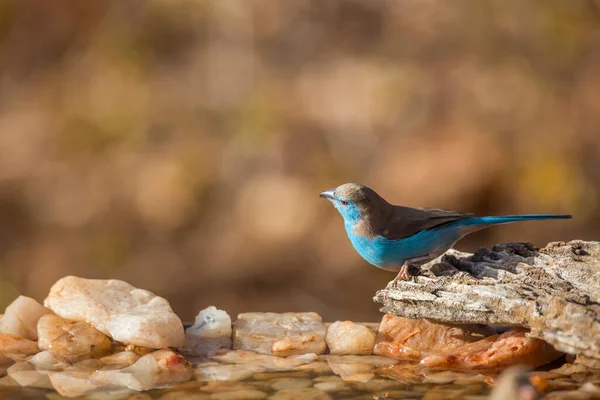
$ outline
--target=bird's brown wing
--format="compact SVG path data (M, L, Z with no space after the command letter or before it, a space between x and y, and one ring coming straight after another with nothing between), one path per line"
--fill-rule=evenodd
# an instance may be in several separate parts
M421 231L426 229L430 229L471 216L472 214L458 212L438 209L414 208L399 206L393 206L392 212L385 219L385 221L379 221L376 228L377 234L391 240L397 240L412 236Z

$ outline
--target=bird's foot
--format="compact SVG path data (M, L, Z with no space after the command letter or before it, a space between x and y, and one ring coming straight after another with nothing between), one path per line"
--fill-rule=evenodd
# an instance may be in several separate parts
M419 265L411 264L403 264L398 274L394 279L393 281L394 283L400 280L405 281L416 278L420 273L420 267Z

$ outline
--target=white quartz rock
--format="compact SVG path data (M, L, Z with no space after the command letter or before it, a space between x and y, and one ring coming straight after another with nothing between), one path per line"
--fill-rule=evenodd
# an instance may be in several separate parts
M52 387L48 378L46 375L36 371L35 367L26 362L18 362L7 369L7 374L22 386L27 387L34 387L51 389Z
M312 353L321 354L325 352L326 348L325 336L326 328L318 314L310 312L302 313L246 313L238 315L238 319L234 325L234 335L233 348L241 350L251 350L259 353L285 357L286 356Z
M184 344L184 332L182 323L178 316L173 312L167 300L148 291L136 288L126 282L118 280L103 280L87 279L70 276L61 279L53 285L48 296L43 303L57 314L64 318L76 321L86 321L101 332L120 342L151 348L179 347Z
M201 356L205 356L208 352L222 348L231 349L232 345L232 325L230 316L224 310L219 310L213 306L209 306L198 314L195 319L195 323L185 331L185 351Z
M355 355L371 355L375 344L376 334L371 329L366 326L349 321L336 321L328 327L326 340L331 354L340 355L354 354Z
M44 315L53 313L52 311L43 306L33 299L25 296L20 296L15 300L6 308L5 313L0 320L0 333L17 335L23 338L31 340L37 340L37 324L39 319Z

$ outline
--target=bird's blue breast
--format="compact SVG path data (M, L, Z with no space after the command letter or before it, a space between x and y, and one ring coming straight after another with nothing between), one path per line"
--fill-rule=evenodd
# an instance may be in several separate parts
M402 265L406 259L427 255L440 248L448 248L454 244L462 235L458 227L448 226L448 228L436 230L423 230L410 237L397 240L390 240L381 236L367 237L358 235L354 231L354 224L345 223L347 233L355 249L367 262L380 268L386 269L388 267Z

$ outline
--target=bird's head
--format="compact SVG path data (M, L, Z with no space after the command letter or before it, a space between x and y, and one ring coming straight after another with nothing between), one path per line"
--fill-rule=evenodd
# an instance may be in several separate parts
M334 189L322 192L319 196L332 202L335 207L343 217L346 222L351 223L357 223L363 217L367 216L374 210L378 210L390 205L373 190L363 185L351 183L347 183Z

